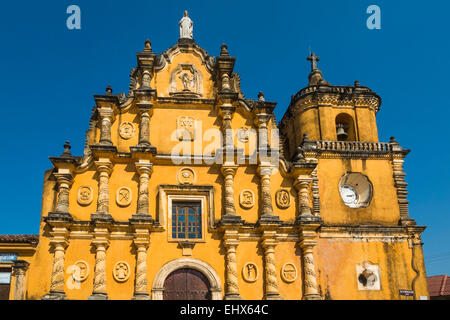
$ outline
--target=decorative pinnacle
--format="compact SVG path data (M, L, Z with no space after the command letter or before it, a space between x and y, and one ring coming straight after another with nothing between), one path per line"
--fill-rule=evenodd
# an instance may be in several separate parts
M398 144L398 143L393 135L391 138L390 136L390 143L393 143Z
M229 56L229 53L227 49L227 45L226 44L222 44L221 49L220 55L223 56Z
M108 85L105 91L106 91L106 95L109 96L111 96L113 91L110 85Z
M320 57L317 57L313 51L309 57L307 57L308 62L309 61L311 61L311 71L313 71L318 70L317 65L317 63L320 59Z
M359 87L360 86L360 82L357 80L355 80L354 85L355 87Z
M70 150L71 149L70 142L68 141L66 141L64 145L64 151L62 155L63 156L72 156Z
M150 40L148 39L145 41L144 52L150 52L152 51L151 44Z
M262 91L260 91L258 95L258 100L261 101L265 101L264 95Z

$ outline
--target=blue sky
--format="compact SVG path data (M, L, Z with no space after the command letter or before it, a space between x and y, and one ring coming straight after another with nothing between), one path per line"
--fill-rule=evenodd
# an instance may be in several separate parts
M0 162L3 172L0 185L1 202L0 234L38 233L44 170L52 168L48 156L58 156L66 139L71 140L73 154L81 155L95 94L102 94L109 83L116 93L128 90L129 72L136 64L135 52L142 50L145 39L150 38L154 52L158 53L175 44L178 38L178 22L187 8L194 23L194 38L210 55L218 55L221 43L227 43L230 53L237 58L235 70L241 74L241 86L247 98L255 98L261 89L267 100L278 102L276 114L279 121L288 106L290 96L307 85L309 47L321 57L319 64L325 79L334 85L351 85L356 80L376 91L384 101L377 117L380 139L386 142L394 135L401 145L412 150L407 159L405 168L409 185L410 214L419 224L428 226L423 238L428 275L450 274L449 216L450 173L448 167L450 155L448 130L450 111L447 79L450 73L450 50L448 18L450 3L439 1L324 0L320 1L136 1L75 1L24 1L3 3L0 12L1 40L0 63L0 86L2 119L2 151ZM81 30L68 30L66 26L66 9L71 3L81 7ZM366 8L373 3L381 8L381 30L369 30L366 26Z

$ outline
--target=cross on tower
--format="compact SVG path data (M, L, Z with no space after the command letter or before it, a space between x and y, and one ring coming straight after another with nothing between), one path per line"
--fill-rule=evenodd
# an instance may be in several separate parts
M321 60L320 59L320 57L315 56L315 54L313 51L309 57L307 57L308 62L309 61L311 61L311 71L317 70L318 69L317 66L317 61Z

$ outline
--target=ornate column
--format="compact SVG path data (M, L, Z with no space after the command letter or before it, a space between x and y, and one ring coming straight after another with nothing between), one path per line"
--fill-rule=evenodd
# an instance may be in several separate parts
M137 213L139 215L149 215L149 200L148 193L149 179L153 171L152 167L154 166L150 163L142 162L138 162L135 164L139 177L139 190L138 194Z
M66 296L64 288L65 254L65 250L69 244L68 238L69 232L67 228L60 225L56 225L51 232L52 237L50 241L51 248L53 249L54 255L51 278L50 293L43 297L44 300L62 300L66 299Z
M100 130L101 129L100 135L100 139L99 144L102 145L112 145L111 136L111 125L113 117L113 109L110 107L102 106L97 109L100 116L101 122Z
M25 280L26 278L26 272L29 266L29 263L23 260L15 260L13 266L13 272L15 276L14 300L25 300L26 292Z
M234 177L238 166L232 165L225 165L221 168L224 179L224 218L237 217L236 212L234 194Z
M64 213L68 213L69 211L69 193L70 187L73 181L73 178L71 174L59 173L54 173L55 178L56 177L58 185L58 196L56 205L55 212Z
M315 265L314 261L313 252L314 247L317 243L317 235L316 231L320 224L318 223L309 223L303 224L300 228L300 245L302 252L302 256L304 279L304 285L303 300L320 300L322 299L319 293L317 282L317 278L315 270Z
M262 247L264 248L264 261L265 283L265 294L264 298L267 300L281 300L278 289L278 283L276 269L276 265L274 255L274 251L277 244L275 237L276 231L265 231L263 235Z
M104 226L100 226L94 229L94 239L92 242L92 244L95 249L96 254L95 259L95 265L94 276L93 291L92 295L87 298L90 300L106 300L108 299L106 287L106 251L109 246L108 231Z
M96 215L109 215L109 177L113 167L112 162L108 159L104 159L95 162L97 169L99 173L99 189L98 194L97 211Z
M298 210L296 219L305 219L313 217L310 200L310 190L311 180L309 177L299 176L296 181L294 185L297 191L298 203Z
M140 113L140 127L139 142L139 146L150 146L150 112L152 105L143 104L139 104L138 106Z
M279 217L274 215L273 211L271 191L270 180L270 176L272 173L273 168L270 166L266 166L260 165L258 168L258 172L260 176L261 208L261 214L259 220L262 221L267 221L272 222L279 221Z
M133 300L150 300L147 284L147 251L150 241L150 235L148 229L135 229L134 243L136 250L137 255L136 258L136 271L135 286Z
M239 294L238 273L237 269L236 252L237 247L239 243L239 235L238 230L226 230L224 236L224 245L226 249L226 275L225 273L226 281L226 285L225 300L240 300L242 299Z

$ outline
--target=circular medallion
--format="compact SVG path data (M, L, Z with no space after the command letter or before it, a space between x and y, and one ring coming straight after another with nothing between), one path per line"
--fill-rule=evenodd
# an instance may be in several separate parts
M258 278L258 270L257 266L253 263L250 262L245 264L242 271L242 275L245 281L248 282L255 282Z
M277 191L275 197L276 199L276 203L279 208L283 208L284 209L289 207L291 202L290 197L289 191L285 189L281 189Z
M131 190L127 187L122 187L117 190L116 199L116 201L119 206L127 206L131 203L132 199L132 195Z
M194 170L190 168L181 168L178 173L177 178L178 182L181 184L194 184L196 175L195 174Z
M245 189L241 191L240 196L240 205L244 208L249 209L253 207L255 203L255 197L254 192L248 189Z
M281 277L285 282L290 283L294 282L297 278L297 270L296 266L292 263L288 262L283 265L281 269Z
M120 137L126 140L130 139L134 135L135 129L134 125L130 122L124 122L120 124L119 129L119 133Z
M81 186L78 188L77 199L78 203L81 205L88 205L92 202L93 198L93 195L92 188L88 186Z
M113 275L115 280L119 282L123 282L127 281L130 275L130 267L128 263L124 261L120 261L116 263L113 270Z
M86 261L81 260L77 260L73 265L71 270L69 271L72 271L72 278L76 281L80 282L86 280L88 276L90 271L89 266Z

